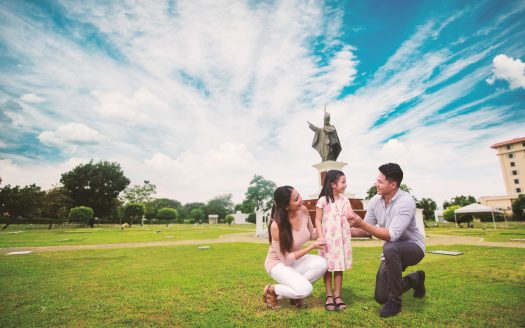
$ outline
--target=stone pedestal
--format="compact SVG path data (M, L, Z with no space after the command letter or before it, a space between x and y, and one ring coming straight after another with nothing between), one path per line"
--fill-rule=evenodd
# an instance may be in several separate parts
M303 200L304 204L307 208L309 212L311 218L313 222L315 218L315 213L316 209L315 206L317 202L319 194L322 188L324 181L326 175L329 170L337 170L344 171L342 170L347 164L347 163L335 161L327 161L312 165L312 166L318 170L318 188L317 193L309 196L310 199ZM355 198L354 194L346 192L345 195L349 200L355 213L362 217L366 214L366 210L363 207L363 201L359 198Z
M256 236L259 237L268 237L268 224L271 211L264 212L261 210L257 210L256 213Z

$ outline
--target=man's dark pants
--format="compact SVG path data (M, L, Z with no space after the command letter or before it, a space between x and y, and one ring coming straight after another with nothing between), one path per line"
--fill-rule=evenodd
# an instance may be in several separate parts
M375 298L378 303L384 304L390 298L397 303L401 303L401 294L418 284L418 274L415 272L402 277L402 272L409 266L417 265L424 258L424 252L417 244L407 241L395 241L393 242L386 242L383 247L383 252L385 259L381 261L376 277Z

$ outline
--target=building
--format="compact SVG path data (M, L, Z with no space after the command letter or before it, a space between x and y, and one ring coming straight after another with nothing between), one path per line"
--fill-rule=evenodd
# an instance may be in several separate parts
M495 149L499 158L500 165L503 177L507 195L501 196L484 196L479 198L479 201L484 205L502 209L511 214L511 202L517 198L519 194L525 193L525 137L523 137L497 143L491 146L491 148Z

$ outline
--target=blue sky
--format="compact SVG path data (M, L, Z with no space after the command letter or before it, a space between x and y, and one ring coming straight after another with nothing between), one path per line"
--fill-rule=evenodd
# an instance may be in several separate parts
M111 1L0 1L0 174L4 184L21 185L36 183L47 189L58 182L62 173L91 159L118 161L134 185L147 180L158 185L158 197L170 197L183 202L206 201L216 195L232 193L235 202L240 202L254 173L278 183L295 185L305 198L317 192L317 172L312 166L321 160L311 145L313 134L306 122L321 125L325 103L344 147L338 159L347 163L348 192L362 197L374 181L379 164L398 161L405 171L405 181L417 198L430 197L440 203L458 194L501 195L505 193L497 158L491 144L525 135L525 1Z

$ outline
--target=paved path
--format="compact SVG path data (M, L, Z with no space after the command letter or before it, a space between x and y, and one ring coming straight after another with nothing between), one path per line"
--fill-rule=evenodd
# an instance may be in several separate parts
M191 240L171 241L138 242L128 243L99 244L89 245L71 245L27 247L0 248L0 253L6 253L20 251L46 252L53 251L64 251L94 249L129 248L155 247L164 246L189 245L202 245L218 243L227 243L238 242L257 243L268 244L267 238L261 238L257 237L251 232L248 233L239 233L223 235L216 239ZM498 247L521 248L525 248L525 242L486 242L483 238L432 234L425 239L426 246L443 245L456 245L460 244ZM384 242L376 239L372 240L361 240L352 240L352 246L357 247L380 247Z

